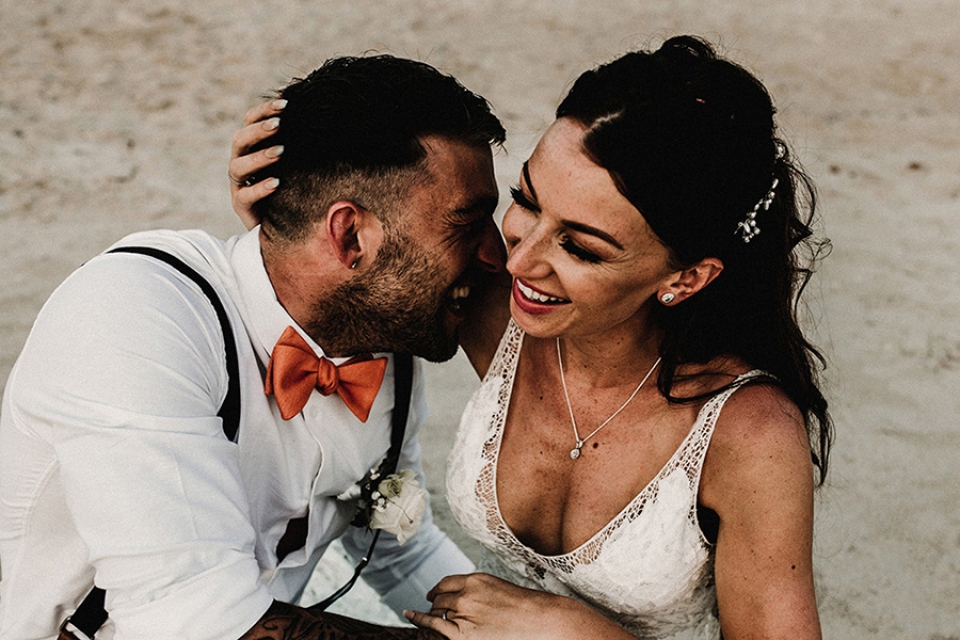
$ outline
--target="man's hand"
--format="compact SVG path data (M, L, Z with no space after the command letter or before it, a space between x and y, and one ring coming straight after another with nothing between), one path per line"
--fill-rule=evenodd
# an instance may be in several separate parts
M426 629L381 626L325 612L316 612L289 604L275 601L255 626L239 640L442 640L442 636Z

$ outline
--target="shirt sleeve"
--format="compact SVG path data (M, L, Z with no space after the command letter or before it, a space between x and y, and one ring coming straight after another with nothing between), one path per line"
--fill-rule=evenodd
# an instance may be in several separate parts
M18 364L18 421L53 446L69 512L96 571L96 584L107 591L106 607L120 637L236 638L248 631L273 601L260 579L254 552L255 536L240 475L237 448L225 439L217 412L227 389L223 338L214 309L197 286L166 265L142 256L98 257L79 270L56 291L42 311Z
M395 536L385 532L381 534L369 564L362 574L365 581L380 594L382 601L399 615L404 610L428 610L430 605L425 596L444 576L474 572L473 562L434 524L429 499L420 529L403 545L399 545ZM426 487L421 462L421 451L418 434L426 415L426 406L422 363L416 360L412 406L404 444L397 469L414 469L421 487ZM367 553L373 534L363 527L350 527L342 540L344 549L357 561Z

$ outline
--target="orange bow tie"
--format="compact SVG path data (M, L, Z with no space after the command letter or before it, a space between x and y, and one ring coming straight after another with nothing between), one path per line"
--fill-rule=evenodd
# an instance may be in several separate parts
M335 365L327 359L318 357L306 342L293 327L287 327L273 350L268 366L264 392L275 397L283 419L288 420L300 412L306 404L314 388L327 397L336 392L360 421L366 422L372 405L383 379L387 362L386 358L351 360L339 366Z

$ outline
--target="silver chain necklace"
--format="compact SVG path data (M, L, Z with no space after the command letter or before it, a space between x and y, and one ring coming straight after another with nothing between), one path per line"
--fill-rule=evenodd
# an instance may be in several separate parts
M563 363L561 351L560 338L556 337L556 342L561 381L564 394L576 440L576 445L569 453L571 459L575 460L579 458L581 454L581 449L585 442L595 435L623 411L634 398L652 374L661 361L661 358L657 358L653 365L627 400L610 416L592 432L584 438L580 438L575 418L565 380Z

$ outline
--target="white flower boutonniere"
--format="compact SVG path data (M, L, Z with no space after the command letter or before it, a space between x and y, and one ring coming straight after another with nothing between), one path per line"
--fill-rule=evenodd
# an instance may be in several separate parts
M406 469L398 473L389 475L379 483L378 488L372 495L372 510L369 527L373 529L380 529L396 535L400 546L414 535L421 525L426 506L426 491L420 487L412 470Z
M426 491L420 487L413 470L405 469L380 479L379 464L361 482L361 495L354 524L360 526L366 526L372 529L380 529L397 536L398 544L402 545L418 531L426 508Z

